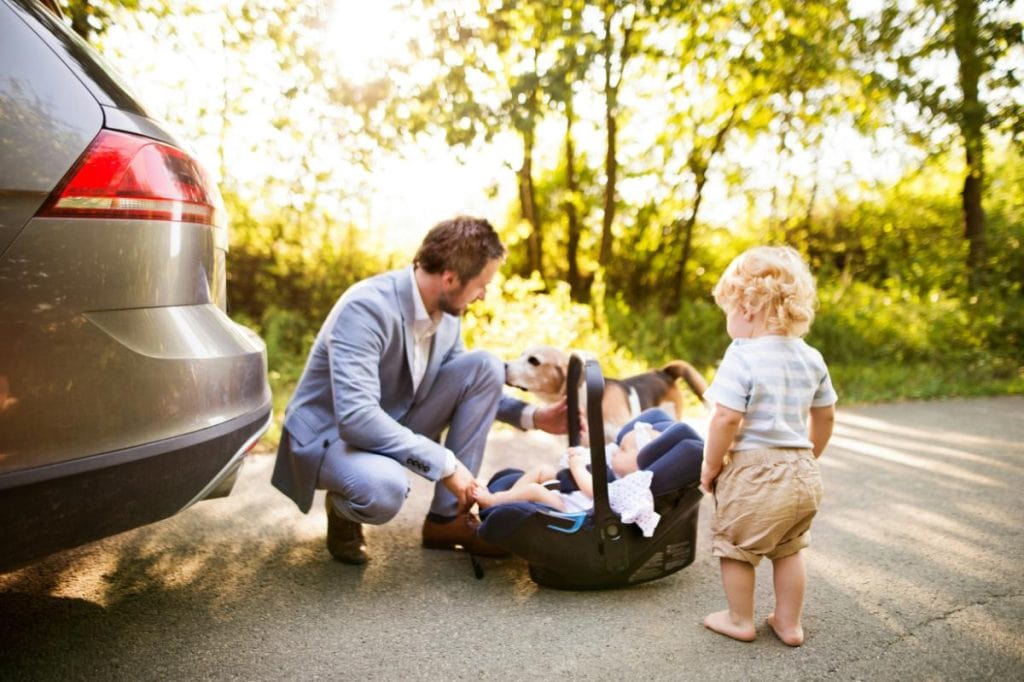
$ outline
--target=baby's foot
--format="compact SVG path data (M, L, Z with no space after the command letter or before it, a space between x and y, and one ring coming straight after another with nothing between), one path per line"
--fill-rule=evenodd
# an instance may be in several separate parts
M779 639L786 644L794 647L802 645L804 639L804 635L802 627L798 625L794 627L782 627L776 620L773 612L767 618L767 622Z
M490 492L490 491L487 487L477 483L473 489L473 497L481 509L485 509L495 505L497 503L495 499L495 494Z
M756 631L752 623L742 624L738 624L733 621L728 610L724 610L707 615L703 622L704 626L711 630L740 641L749 642L754 640L756 636Z

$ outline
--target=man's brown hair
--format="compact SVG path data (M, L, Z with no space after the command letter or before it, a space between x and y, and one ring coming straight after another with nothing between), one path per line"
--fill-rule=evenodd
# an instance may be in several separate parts
M415 266L431 274L438 274L447 271L454 271L463 284L480 274L487 263L492 260L505 258L506 250L491 224L485 219L466 216L459 216L452 219L440 222L430 229L420 246L413 260Z

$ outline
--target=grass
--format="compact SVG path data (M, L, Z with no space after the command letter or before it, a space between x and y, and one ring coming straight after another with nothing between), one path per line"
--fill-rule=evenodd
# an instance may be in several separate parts
M840 396L840 405L965 397L1024 394L1024 369L1000 364L991 367L982 362L973 367L957 365L891 363L866 366L834 365L830 369L835 387Z

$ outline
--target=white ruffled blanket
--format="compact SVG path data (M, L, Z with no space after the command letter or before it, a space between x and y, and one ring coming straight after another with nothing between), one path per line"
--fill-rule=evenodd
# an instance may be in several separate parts
M610 508L617 514L624 523L635 523L640 527L645 537L652 537L655 529L660 519L660 514L654 511L654 499L650 488L653 476L653 472L641 470L629 474L624 477L611 482L608 487Z
M655 529L661 517L654 509L654 499L650 489L654 473L642 470L633 472L621 478L610 482L608 486L609 505L624 523L635 523L640 527L645 537L652 537ZM564 493L568 510L582 509L583 493ZM613 448L618 447L611 444L605 448L609 458ZM567 453L560 464L564 467L568 467ZM593 501L589 500L588 510L592 508ZM586 450L579 446L575 446L581 450Z

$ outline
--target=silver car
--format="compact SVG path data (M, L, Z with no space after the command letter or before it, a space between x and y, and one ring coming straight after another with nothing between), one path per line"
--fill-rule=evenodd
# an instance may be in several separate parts
M229 491L242 458L268 426L272 408L264 344L255 334L231 321L225 313L226 218L218 190L196 160L146 111L84 42L62 24L51 2L0 0L0 570L9 570L50 553L171 516L203 498Z

